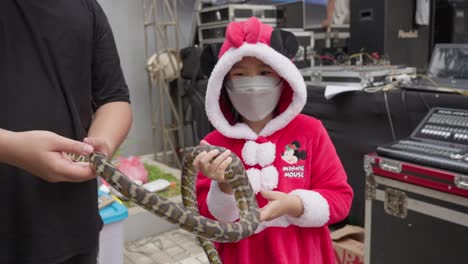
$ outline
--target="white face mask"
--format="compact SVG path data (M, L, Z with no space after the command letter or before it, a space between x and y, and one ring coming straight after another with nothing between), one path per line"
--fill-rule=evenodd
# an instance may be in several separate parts
M245 118L250 121L259 121L263 119L274 110L278 103L282 90L283 82L279 79L274 77L257 76L253 77L242 77L227 81L226 84L228 95L235 109Z

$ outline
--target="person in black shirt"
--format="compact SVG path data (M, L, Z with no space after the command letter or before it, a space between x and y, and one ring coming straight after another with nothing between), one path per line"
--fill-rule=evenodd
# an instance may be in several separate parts
M79 154L88 154L93 151L102 151L110 157L125 138L129 130L132 118L128 88L123 75L111 28L102 9L95 0L0 0L0 200L2 204L0 216L0 263L42 264L69 263L82 263L91 264L97 262L99 234L102 224L97 205L97 183L94 173L89 166L74 163L62 156L62 152L73 152Z

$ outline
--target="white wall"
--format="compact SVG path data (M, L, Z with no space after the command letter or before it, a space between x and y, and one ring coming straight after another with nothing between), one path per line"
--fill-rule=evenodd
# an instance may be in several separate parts
M144 30L143 23L143 0L98 0L107 15L113 31L124 74L130 90L134 120L131 130L128 137L121 148L121 154L126 155L136 155L153 153L152 133L148 92L148 82L145 67L147 59L145 55ZM189 43L189 39L192 23L193 0L178 0L178 9L180 32L180 47L186 47ZM157 94L157 90L152 93ZM157 97L154 102L158 102Z

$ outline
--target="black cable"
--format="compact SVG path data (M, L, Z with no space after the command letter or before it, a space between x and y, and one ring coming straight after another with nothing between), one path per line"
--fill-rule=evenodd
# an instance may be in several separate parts
M422 96L420 92L418 92L418 95L421 100L425 106L427 111L431 110L430 109L429 105L428 105Z
M391 115L390 108L388 102L387 92L385 91L384 90L384 94L385 104L386 108L389 122L392 134L393 140L396 141L396 137L394 128L393 121Z
M402 93L401 92L403 106L404 112L405 113L407 114L407 119L406 117L408 129L411 127L411 120L408 113L408 109L406 97L406 91L405 89L401 89Z

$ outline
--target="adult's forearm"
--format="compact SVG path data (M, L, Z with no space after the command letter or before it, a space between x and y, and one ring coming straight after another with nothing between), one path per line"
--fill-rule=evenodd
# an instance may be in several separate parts
M327 9L327 19L332 19L334 12L335 8L336 0L328 0Z
M91 126L88 132L88 137L93 137L105 140L108 146L108 156L112 156L117 149L126 137L130 129L132 121L132 113L130 104L123 102L110 102L112 103L105 104L99 108L97 110Z
M9 163L11 158L13 154L12 144L14 143L14 132L8 131L9 130L0 129L0 162L7 163Z

